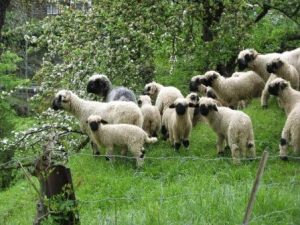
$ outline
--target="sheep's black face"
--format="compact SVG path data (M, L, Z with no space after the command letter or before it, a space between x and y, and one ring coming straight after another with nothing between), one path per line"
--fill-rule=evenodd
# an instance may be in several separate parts
M203 80L203 84L206 86L212 86L214 81L215 80L216 80L218 76L217 77L217 73L216 75L215 73L210 75L207 77L208 78Z
M206 93L206 96L210 98L216 99L217 97L213 91L212 90L208 90Z
M143 94L146 95L150 95L151 89L151 87L150 86L146 86L144 89Z
M248 67L248 63L252 62L254 59L254 55L252 54L248 54L250 53L247 54L243 57L242 58L238 58L238 60L237 61L239 70L243 70L247 68Z
M207 116L209 112L209 110L207 106L205 105L200 105L199 108L200 114L204 116Z
M190 98L190 100L194 102L198 102L199 100L199 96L195 95L192 95Z
M137 102L139 107L142 105L142 100L139 99Z
M268 91L271 95L278 96L279 94L279 89L280 91L279 84L280 83L274 83L276 84L272 84L268 86Z
M282 61L278 60L279 61L272 62L267 64L266 69L268 73L276 73L278 69L281 69L279 68L283 65Z
M206 105L202 104L199 106L199 110L201 114L201 115L206 116L208 115L209 111L214 110L214 111L218 111L217 106L215 105Z
M187 110L187 106L181 103L178 103L175 107L176 113L179 115L184 115Z
M55 98L52 103L52 109L56 111L56 110L63 109L61 102L62 102L62 96L61 95L57 97L59 98Z
M98 94L99 95L106 96L109 90L109 85L105 80L99 79L95 79L97 80L92 80L88 82L87 88L87 92L90 93Z
M99 124L95 121L93 121L89 123L89 125L92 131L97 131L99 127Z
M189 90L192 92L197 92L198 90L198 86L195 81L190 81L189 86Z

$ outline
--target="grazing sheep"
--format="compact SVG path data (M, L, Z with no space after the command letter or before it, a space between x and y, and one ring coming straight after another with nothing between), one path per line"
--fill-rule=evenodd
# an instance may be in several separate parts
M120 100L118 101L131 101L136 103L136 97L132 90L130 90L127 88L122 86L113 88L112 84L108 77L106 75L100 74L95 74L89 78L87 86L87 92L96 94L102 97L104 97L106 103L107 102Z
M175 87L169 86L167 87L153 81L153 82L146 84L144 88L144 94L146 94L150 96L153 100L156 99L155 106L157 106L161 115L163 114L164 110L168 108L177 98L183 98L183 96L181 92Z
M142 127L143 121L143 116L141 111L137 105L133 102L113 101L108 103L104 103L95 101L90 101L82 99L72 92L68 90L62 90L57 92L53 101L52 106L53 110L57 110L61 109L67 111L73 115L79 120L80 126L82 131L86 133L90 136L89 130L86 123L87 118L92 114L96 114L101 116L110 123L123 123L132 124L137 126Z
M291 86L296 90L299 90L299 76L298 72L295 68L295 67L290 64L286 61L282 59L278 58L276 58L272 60L266 65L268 73L272 73L274 74L278 77L280 77L290 82Z
M287 154L287 150L289 143L293 148L295 153L299 155L300 153L300 104L297 104L292 110L288 116L283 129L282 131L281 138L279 146L280 152L280 157L283 161L288 159Z
M197 123L201 121L201 115L198 109L200 108L198 107L189 107L188 112L190 113L190 117L192 122L193 127L196 126ZM188 103L193 103L191 104L198 105L199 103L199 99L200 99L197 93L196 92L192 92L186 96L186 98L188 101Z
M157 135L161 127L161 116L159 111L157 107L152 105L151 100L151 98L147 95L141 95L138 100L138 104L140 107L144 118L143 127L143 128L150 137L153 136L157 137Z
M280 102L284 109L287 116L293 110L296 105L300 103L300 92L293 89L288 81L285 80L281 78L276 78L268 84L268 91L270 94L275 96L279 98Z
M168 109L164 111L163 118L163 124L168 132L170 141L173 145L174 143L175 150L177 150L181 147L181 141L186 149L189 145L189 138L192 128L192 124L190 116L190 114L188 111L188 107L196 107L199 105L194 105L193 103L189 103L187 99L183 98L179 98L174 101L174 103L170 105Z
M119 146L128 148L131 153L133 154L137 161L137 165L138 167L143 165L144 157L144 149L143 147L145 143L153 143L157 142L157 138L153 137L154 138L149 138L146 132L139 127L133 125L127 124L107 124L108 122L102 119L102 117L98 115L92 115L88 117L87 122L91 130L92 140L96 143L98 147L102 146L107 148L108 154L110 156L112 156L114 147Z
M203 96L200 100L200 107L199 105L201 115L205 117L213 130L217 134L218 138L217 143L217 154L223 154L225 141L226 140L231 150L234 164L239 164L241 157L249 156L253 158L256 154L255 149L254 136L253 132L252 123L250 117L241 111L233 110L227 107L217 107L217 106L212 99Z
M282 53L277 53L259 54L256 50L252 49L247 49L240 52L238 56L238 63L239 69L243 70L244 69L248 67L250 69L254 71L266 82L266 86L267 87L270 82L276 78L276 76L275 75L271 75L267 70L266 65L272 60L279 57L295 67L299 74L300 74L300 48L291 51L287 51ZM262 93L261 98L261 103L262 107L267 107L267 103L269 96L269 94L266 88L265 88Z
M230 107L237 108L240 101L245 100L251 100L252 98L259 97L264 87L264 83L262 79L252 71L245 72L241 75L237 77L233 77L225 78L215 71L209 71L205 73L205 75L200 77L195 80L196 85L203 84L206 86L211 86L216 94L218 99L222 99L224 101L229 104Z

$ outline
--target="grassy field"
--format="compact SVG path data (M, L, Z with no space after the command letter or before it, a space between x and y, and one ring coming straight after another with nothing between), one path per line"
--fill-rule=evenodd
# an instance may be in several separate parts
M119 158L114 162L108 162L102 157L95 158L91 155L91 151L88 146L79 154L71 155L68 165L71 168L76 195L78 201L81 224L85 225L100 224L192 224L230 225L241 224L259 161L245 161L238 166L232 164L229 149L225 157L219 158L216 153L216 136L206 124L198 124L192 131L191 142L189 150L181 148L179 153L174 152L169 143L161 140L157 143L147 147L146 159L144 167L140 169L135 169L135 161L131 159L123 159ZM279 109L275 100L271 99L269 108L264 110L259 106L259 100L253 101L244 111L251 116L253 122L258 156L268 147L270 156L254 207L251 224L255 225L283 225L300 224L300 162L295 160L284 162L278 159L278 146L280 135L285 119L284 111ZM0 224L10 225L25 224L31 224L35 216L35 205L37 201L37 195L30 184L21 173L21 178L16 180L10 189L0 192ZM169 76L167 62L163 62L157 65L159 73L156 80L164 84L175 85L187 94L188 78L180 73L189 74L189 70L175 70L175 75Z

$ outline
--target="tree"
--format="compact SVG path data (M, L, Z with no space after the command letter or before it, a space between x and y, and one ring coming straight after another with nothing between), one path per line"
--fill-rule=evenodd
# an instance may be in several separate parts
M10 0L1 0L0 5L0 38L1 36L1 31L5 21L5 17L6 11L10 3Z

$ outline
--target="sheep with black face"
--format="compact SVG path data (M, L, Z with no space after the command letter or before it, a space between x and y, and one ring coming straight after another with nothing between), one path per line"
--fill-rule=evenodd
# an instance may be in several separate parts
M138 104L140 107L144 118L143 127L143 128L150 137L153 136L155 136L156 137L161 127L161 116L159 111L157 107L153 105L152 106L151 98L147 95L140 95L138 99Z
M153 143L157 142L157 138L153 137L154 138L149 138L146 132L139 127L133 125L127 124L108 124L101 116L97 115L90 115L86 122L90 128L91 132L91 136L92 140L96 143L98 147L102 146L107 148L107 156L112 157L115 147L126 147L133 155L136 159L138 167L143 165L144 159L144 147L143 147L145 143Z
M53 101L52 106L53 110L64 110L72 114L75 118L79 120L80 126L82 131L86 133L90 136L90 131L87 126L86 121L89 116L93 114L100 115L104 119L110 123L121 123L132 124L137 126L142 127L143 121L143 116L141 111L135 103L131 102L116 101L105 103L95 101L91 101L85 100L79 97L71 91L67 90L62 90L57 92Z
M276 59L271 60L271 62L267 63L266 68L267 66L267 71L274 74L278 77L280 77L290 82L291 85L295 90L299 90L299 76L298 72L294 66L293 66L283 59L279 58L274 58Z
M218 99L220 99L227 103L230 107L237 108L240 101L245 100L251 100L252 98L259 97L264 86L263 80L257 75L253 71L243 72L244 74L237 77L232 77L226 78L222 76L216 71L209 71L204 74L206 75L197 78L198 84L202 84L212 87L216 94Z
M218 107L212 99L205 97L200 98L200 103L199 108L201 115L205 117L208 122L210 126L217 135L217 154L224 154L225 141L227 141L232 153L233 162L236 164L240 164L240 158L248 157L252 158L256 156L253 129L251 120L249 116L242 112L237 110L233 110L227 107Z
M199 112L198 107L189 107L188 110L190 114L190 116L192 123L193 127L196 126L197 123L201 121L201 116ZM195 105L199 105L199 99L200 99L197 93L196 92L192 92L186 96L186 100L187 99L189 104L191 103Z
M131 101L136 103L136 97L132 90L122 86L118 87L113 87L111 82L107 76L102 74L95 74L89 78L87 86L87 92L89 93L93 93L100 96L100 97L104 97L105 101L105 102L116 101Z
M292 111L294 107L300 103L300 92L292 88L289 82L281 78L276 78L268 84L268 90L269 94L278 97L285 111L286 115L287 115Z
M168 108L177 98L183 98L183 96L179 89L175 87L171 86L164 86L158 83L153 81L153 82L146 84L144 88L144 94L149 95L153 101L154 99L155 101L155 106L157 106L161 115L163 114L164 110Z
M197 107L198 105L197 104L189 103L187 99L183 98L178 98L165 111L162 118L162 132L164 131L163 135L167 135L168 134L171 144L174 145L175 150L179 150L181 143L182 143L184 147L188 148L189 144L189 139L192 128L192 123L188 109L190 107Z
M280 57L281 59L294 66L298 73L300 73L300 48L296 49L291 51L287 51L282 53L277 53L259 54L256 50L252 49L247 49L240 52L237 60L240 71L248 68L254 71L264 80L266 84L261 96L261 105L266 108L269 95L267 87L270 82L276 78L274 74L267 72L267 64L271 62L272 60Z

